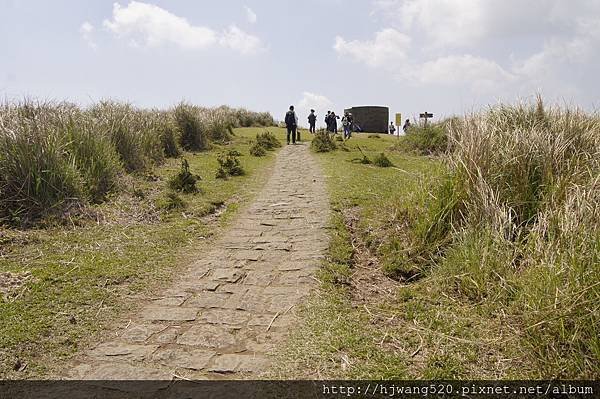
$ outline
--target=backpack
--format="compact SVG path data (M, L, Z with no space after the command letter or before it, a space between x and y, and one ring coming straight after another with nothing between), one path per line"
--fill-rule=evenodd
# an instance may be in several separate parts
M285 118L285 122L286 126L293 126L296 124L294 112L295 111L289 111L287 112Z

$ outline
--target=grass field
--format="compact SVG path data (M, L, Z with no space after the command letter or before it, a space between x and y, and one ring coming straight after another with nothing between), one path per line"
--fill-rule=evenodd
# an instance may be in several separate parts
M137 306L137 299L159 289L184 266L211 243L211 239L228 223L239 207L247 203L265 180L275 155L273 151L262 157L249 156L249 149L256 134L268 130L283 140L283 129L273 128L237 128L232 142L227 145L214 145L210 151L182 154L189 163L191 173L202 176L198 184L200 192L196 194L173 193L167 186L167 182L180 168L181 159L169 159L162 165L142 175L128 176L123 190L102 204L86 208L83 216L80 211L66 226L22 230L5 228L0 229L0 271L22 275L30 273L26 284L12 293L11 297L0 303L0 376L5 379L50 376L58 362L94 341L123 314ZM246 175L223 180L215 178L218 154L235 149L242 154L239 158ZM28 367L19 372L13 369L17 362ZM215 212L221 213L219 218L213 217Z
M327 176L333 210L329 255L320 275L321 287L302 310L303 322L280 359L278 377L373 379L506 379L595 378L599 377L598 308L598 261L597 190L598 133L596 120L576 112L548 110L538 107L504 107L480 118L488 125L477 128L480 119L468 119L455 131L449 158L412 156L390 136L357 135L336 151L317 154ZM379 168L371 163L384 151L395 167ZM494 204L478 191L483 188L500 191ZM478 170L463 172L461 168L489 168L480 173L490 185L472 178ZM531 210L528 217L519 219L520 208ZM542 160L553 153L554 163ZM425 148L429 137L419 144ZM568 234L579 231L577 239ZM503 152L508 142L513 147Z

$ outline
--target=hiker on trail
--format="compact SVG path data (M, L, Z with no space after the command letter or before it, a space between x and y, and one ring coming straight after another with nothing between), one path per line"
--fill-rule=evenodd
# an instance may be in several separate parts
M404 124L403 127L403 131L406 133L411 126L411 124L409 120L410 119L406 119Z
M353 120L352 115L348 112L347 111L342 119L342 123L344 131L343 135L344 139L349 139L351 136L351 131Z
M390 122L389 130L389 134L394 135L396 130L396 126L395 128L393 121Z
M316 132L315 126L316 124L316 119L315 110L313 109L311 109L308 117L309 127L309 132L313 134Z
M326 124L326 131L329 132L331 131L331 111L327 111L327 115L325 116L325 120L324 120Z
M287 130L287 144L290 145L290 134L291 136L292 144L296 144L297 118L296 114L294 111L294 107L295 106L291 105L285 116L285 122Z
M333 134L337 134L337 120L335 119L340 119L340 117L334 114L336 113L332 111L330 115L331 127L331 131Z

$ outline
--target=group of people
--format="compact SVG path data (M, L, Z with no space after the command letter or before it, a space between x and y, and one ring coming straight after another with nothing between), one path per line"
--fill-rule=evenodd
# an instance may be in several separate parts
M298 141L300 141L300 132L298 129L298 117L292 104L287 112L285 116L285 123L287 131L287 144L294 144ZM336 134L338 130L338 124L337 120L341 118L332 111L328 111L326 116L325 116L326 130L332 134ZM347 111L341 119L344 135L344 139L350 138L354 125L353 115ZM309 129L310 133L316 133L316 123L317 117L314 109L311 109L308 117Z
M300 132L298 129L298 118L293 105L291 105L285 116L285 123L287 131L287 144L294 144L298 141L300 141ZM343 130L343 135L344 139L350 138L352 132L356 127L352 114L346 111L341 119ZM327 115L325 116L326 130L333 134L337 134L338 128L338 124L337 120L341 118L332 111L327 111ZM314 109L311 109L308 117L309 127L309 131L314 134L316 131L316 123L317 117ZM409 119L406 119L402 130L406 133L411 125ZM395 134L396 128L392 121L388 129L389 134Z
M388 129L389 134L394 135L396 131L396 125L395 127L393 121L391 121L389 126ZM406 133L411 126L410 120L408 119L406 119L402 129L403 129L404 133Z

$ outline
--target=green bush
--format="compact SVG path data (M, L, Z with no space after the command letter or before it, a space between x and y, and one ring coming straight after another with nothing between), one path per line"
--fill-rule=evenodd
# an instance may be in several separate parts
M260 143L256 142L254 142L250 148L249 150L250 154L257 157L261 157L266 155L267 154L267 150Z
M267 150L272 150L281 147L281 143L275 136L275 135L268 131L257 134L256 139L256 143L262 147Z
M374 158L373 164L379 167L390 167L394 165L384 153L380 153L379 155Z
M317 131L311 143L312 150L319 153L324 152L329 152L335 150L337 147L330 134L321 129L321 130Z
M185 193L195 193L199 191L196 184L200 177L191 173L189 169L189 164L187 160L183 159L181 163L181 167L179 172L175 175L170 178L168 184L171 189Z
M238 158L241 154L234 150L235 151L230 151L225 154L221 154L217 159L220 166L215 177L220 178L226 178L229 176L240 176L245 174L243 167L242 167Z

